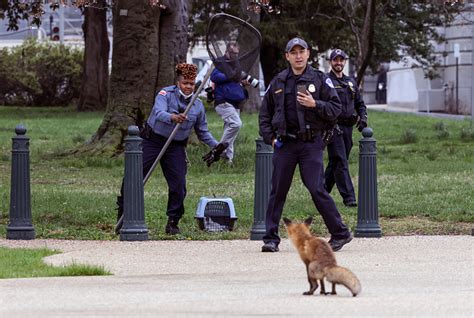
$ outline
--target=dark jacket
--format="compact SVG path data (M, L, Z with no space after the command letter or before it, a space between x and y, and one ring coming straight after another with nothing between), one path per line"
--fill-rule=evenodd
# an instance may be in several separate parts
M297 80L296 85L305 84L316 102L316 108L298 107L299 111L303 111L304 115L305 123L310 125L311 129L322 130L334 125L337 118L341 112L341 105L337 94L330 79L324 73L317 70L308 65L305 71ZM260 133L265 143L271 144L276 135L285 136L287 133L287 125L285 116L284 101L285 84L290 70L289 67L274 77L270 83L263 99L259 115L259 123Z
M331 79L335 87L342 105L342 111L339 117L339 121L346 122L354 121L351 125L355 124L356 119L357 121L357 116L363 117L367 117L367 113L366 106L360 94L360 91L356 82L353 78L345 75L341 78L337 78L334 72L330 71L328 75Z
M215 101L215 105L218 105L222 103L227 102L233 105L234 107L239 108L239 104L246 99L246 95L244 89L239 82L234 79L228 79L226 75L218 69L216 67L211 74L211 81L215 83L214 94Z

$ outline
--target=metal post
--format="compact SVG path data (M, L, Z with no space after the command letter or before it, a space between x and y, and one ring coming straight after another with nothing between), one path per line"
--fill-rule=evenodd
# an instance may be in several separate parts
M470 125L471 129L473 128L474 116L474 77L471 77L471 121ZM471 74L474 74L474 23L471 27L472 36L471 47L471 70L472 68ZM471 6L473 9L471 12L471 22L474 18L474 3ZM472 231L472 235L474 235L474 228Z
M137 126L128 126L128 136L124 139L125 143L125 160L124 183L124 202L123 225L120 231L120 241L143 241L148 240L148 230L145 223L144 216L144 196L143 173L143 168L141 142L142 140L139 136L139 130Z
M459 59L460 58L456 57L456 114L459 114L459 95L458 97L459 91Z
M11 181L10 206L10 222L7 228L6 239L25 240L35 239L35 231L32 224L31 209L30 179L29 166L29 138L25 135L27 130L24 125L17 125L15 129L17 136L12 138L12 158Z
M252 226L250 240L262 240L266 230L265 221L265 216L271 189L272 161L273 150L272 146L265 144L262 138L260 137L256 139L256 150L255 173L254 208L254 222Z
M359 164L358 215L358 220L354 235L357 237L381 237L382 235L381 229L378 223L378 205L376 155L376 141L373 137L373 130L367 126L362 132L363 137L359 142L359 148L360 152L359 157Z
M59 30L60 44L64 44L64 34L65 16L65 5L60 4L59 7Z

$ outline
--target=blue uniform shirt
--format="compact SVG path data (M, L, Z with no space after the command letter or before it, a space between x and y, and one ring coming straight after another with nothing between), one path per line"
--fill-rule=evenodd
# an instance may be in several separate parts
M176 124L171 121L171 114L184 112L187 104L183 97L179 92L179 88L175 85L163 88L157 95L150 115L147 121L148 125L152 128L155 133L164 137L169 137ZM204 106L198 97L187 114L187 119L179 127L177 132L174 137L174 140L181 141L188 138L193 127L199 140L210 147L214 147L218 143L209 131L207 123Z

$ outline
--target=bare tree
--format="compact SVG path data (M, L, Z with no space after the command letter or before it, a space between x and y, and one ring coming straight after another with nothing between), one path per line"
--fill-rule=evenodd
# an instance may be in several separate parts
M376 0L355 0L345 1L339 0L338 3L345 13L346 19L349 24L356 41L357 47L357 56L355 62L357 70L357 83L360 85L371 58L374 46L374 29L376 13ZM357 22L357 14L362 7L363 21L361 27Z
M80 97L77 106L77 111L89 111L104 110L107 104L108 84L109 79L108 66L108 61L110 45L107 32L106 15L106 0L100 0L97 7L89 6L84 9L84 19L83 29L85 45L84 55L83 72Z
M153 106L156 88L174 83L174 65L185 60L187 45L188 4L186 0L171 0L160 6L151 6L143 0L118 0L113 7L113 18L114 34L112 64L109 95L107 105L107 109L102 122L96 133L88 144L77 150L94 154L111 154L121 152L123 148L122 144L129 125L142 125Z

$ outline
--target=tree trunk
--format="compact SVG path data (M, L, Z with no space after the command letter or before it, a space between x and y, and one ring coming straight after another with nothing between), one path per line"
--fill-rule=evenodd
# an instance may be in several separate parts
M261 52L261 56L262 70L264 78L265 85L267 88L273 78L280 70L278 66L278 62L279 54L283 54L281 49L274 46L270 43L264 41L262 47Z
M170 0L166 2L167 9L163 11L160 22L159 43L160 47L158 71L158 79L156 83L156 89L171 85L176 82L175 75L175 66L179 63L185 62L188 48L188 17L191 7L186 0Z
M123 151L122 139L126 136L128 125L142 125L153 104L155 95L155 86L157 82L157 76L159 49L159 31L160 11L159 7L152 7L142 0L118 0L113 7L113 16L114 36L113 45L112 68L107 108L106 113L100 126L89 144L85 145L85 149L79 149L94 154L113 154Z
M374 46L374 32L376 4L376 0L367 0L365 8L366 8L363 24L361 30L361 34L356 36L358 44L358 54L356 62L358 70L357 71L357 84L361 85L366 70L368 66L371 59L372 53Z
M83 27L85 45L82 82L80 98L77 107L77 111L91 111L104 110L107 104L108 84L109 77L108 68L108 58L110 45L107 32L106 17L106 10L92 7L85 7L85 20ZM105 0L101 0L100 6L106 6Z
M259 88L255 88L251 86L247 86L247 90L249 94L249 98L242 107L243 110L250 112L257 112L259 109L261 104L261 100ZM256 59L256 60L249 73L253 78L259 79L260 55ZM250 21L246 21L255 26L257 26L260 20L260 15L252 12L247 12ZM245 0L241 2L241 8L242 12L246 12L248 3L251 1Z

